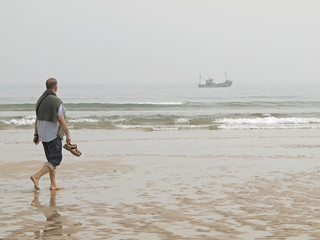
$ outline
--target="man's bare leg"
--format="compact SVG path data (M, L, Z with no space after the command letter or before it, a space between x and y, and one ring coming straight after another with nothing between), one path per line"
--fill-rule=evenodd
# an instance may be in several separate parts
M50 170L47 166L43 166L38 172L30 177L30 178L34 184L34 188L37 190L41 190L40 189L38 185L38 183L41 177L50 171Z
M52 169L54 170L50 170L50 179L51 183L50 190L59 190L63 189L63 188L57 185L56 180L56 169Z

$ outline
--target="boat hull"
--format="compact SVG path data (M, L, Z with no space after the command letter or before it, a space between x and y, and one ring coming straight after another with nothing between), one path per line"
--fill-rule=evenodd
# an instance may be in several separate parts
M229 80L223 83L213 83L207 84L209 83L205 84L199 84L198 87L203 88L214 88L227 87L231 87L231 86L233 82L234 81L229 81Z

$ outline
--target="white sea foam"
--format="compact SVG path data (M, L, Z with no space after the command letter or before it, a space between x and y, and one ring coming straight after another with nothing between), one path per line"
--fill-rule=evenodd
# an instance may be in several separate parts
M174 127L169 128L171 127L151 127L153 128L149 128L152 129L154 131L174 131L179 129L180 128Z
M0 122L5 124L7 125L24 126L33 125L35 123L35 119L28 119L25 118L21 119L17 119L5 120L1 120Z
M301 124L316 123L320 123L320 119L314 118L300 118L296 117L288 118L264 117L266 118L234 118L236 119L230 118L225 118L216 120L217 123L226 124Z
M239 118L235 119L231 118L225 118L217 120L216 123L220 124L219 127L221 129L288 129L293 128L291 129L298 128L320 128L320 119L314 118L300 118L296 117L288 118L264 117L266 118Z
M126 121L126 119L124 118L120 118L116 119L112 119L108 120L109 122L114 123Z
M142 127L140 126L132 125L128 125L118 124L114 126L119 129L134 129Z
M79 118L81 119L72 119L68 120L68 122L73 123L96 123L101 122L97 119L83 118Z
M185 123L183 124L189 123L189 119L187 118L179 118L174 121L175 123L176 124L180 124Z

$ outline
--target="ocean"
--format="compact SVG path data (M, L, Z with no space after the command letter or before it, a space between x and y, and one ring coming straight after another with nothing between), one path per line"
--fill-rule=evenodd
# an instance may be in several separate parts
M113 84L106 85L76 86L59 85L58 95L65 102L72 141L76 143L82 155L78 158L63 148L63 160L57 171L57 183L65 189L61 191L49 191L50 183L48 174L40 180L40 191L34 191L30 176L43 166L45 159L43 148L32 143L33 127L35 120L35 103L44 90L43 86L13 86L0 87L0 198L0 239L32 239L36 238L73 239L90 239L94 236L101 239L291 239L319 239L320 233L319 203L320 171L320 129L319 93L316 87L311 86L307 88L279 86L245 85L235 82L231 88L210 89L198 88L196 84L128 85L124 86Z
M79 86L59 84L58 95L63 101L67 110L67 118L70 129L106 129L110 130L129 129L135 129L147 131L163 131L193 129L202 129L217 130L226 129L230 130L251 129L320 129L320 113L319 109L320 93L313 86L302 87L298 86L252 85L242 85L238 83L229 88L198 88L196 84L146 84L126 85L114 84ZM20 128L33 128L35 120L35 103L44 90L44 86L3 86L0 90L0 130Z

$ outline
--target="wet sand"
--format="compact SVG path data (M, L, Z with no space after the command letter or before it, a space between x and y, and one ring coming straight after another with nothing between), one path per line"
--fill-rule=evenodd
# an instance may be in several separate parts
M83 154L79 159L63 149L64 157L62 164L58 169L57 182L66 189L59 191L49 191L49 176L43 177L39 184L41 191L34 191L29 177L44 164L44 155L42 146L32 145L33 130L1 130L0 141L0 239L190 239L320 239L320 133L314 130L263 130L237 131L193 130L160 132L91 130L72 130L72 138L78 145Z

